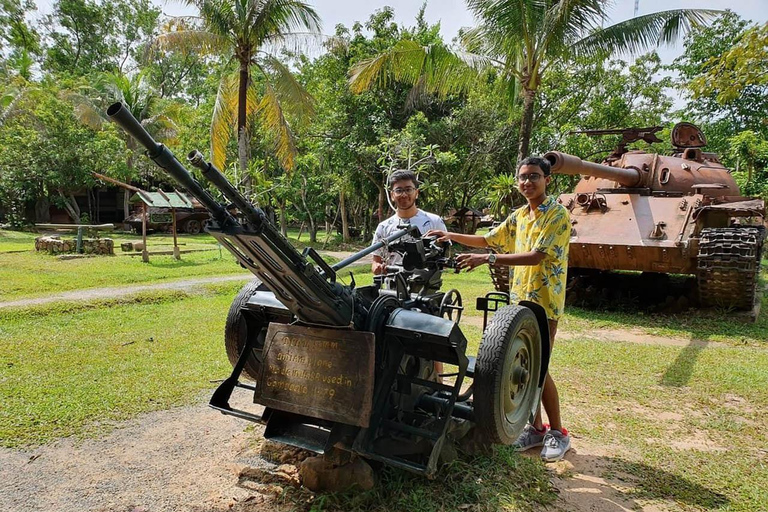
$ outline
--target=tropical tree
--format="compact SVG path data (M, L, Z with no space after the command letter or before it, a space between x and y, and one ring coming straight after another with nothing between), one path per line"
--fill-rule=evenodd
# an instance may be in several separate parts
M101 130L108 121L105 115L108 105L117 101L121 102L131 113L156 139L166 142L175 135L175 125L166 111L158 107L159 99L156 91L148 84L145 74L139 73L129 77L121 73L107 72L97 76L93 85L64 92L64 96L73 104L76 117L82 122L94 130ZM125 174L120 179L133 180L138 179L137 162L145 162L145 159L138 156L139 147L134 138L128 135L123 130L118 130L119 135L124 141L129 153L126 161ZM129 201L130 191L125 189L124 216L129 216Z
M716 16L717 11L680 9L651 13L602 28L608 17L611 0L467 0L468 6L480 24L463 35L463 50L453 50L441 45L424 46L412 41L402 40L390 49L355 66L351 71L350 82L354 91L363 91L377 84L386 84L388 80L397 80L443 95L466 89L477 80L477 73L492 67L506 81L509 98L522 98L522 111L519 135L518 160L528 155L537 94L544 74L551 65L583 56L606 55L614 53L637 53L650 47L672 43L682 34Z
M309 114L312 110L311 98L291 72L273 53L287 44L296 44L318 35L320 28L319 16L307 3L297 0L187 0L187 4L199 8L200 18L174 18L157 41L163 49L194 50L201 53L230 56L232 73L225 74L221 79L211 125L211 159L216 166L223 168L232 127L236 127L240 171L245 174L248 168L250 120L255 116L274 138L276 155L283 166L293 168L296 151L294 137L286 115L290 112L300 115ZM246 177L246 189L250 188Z

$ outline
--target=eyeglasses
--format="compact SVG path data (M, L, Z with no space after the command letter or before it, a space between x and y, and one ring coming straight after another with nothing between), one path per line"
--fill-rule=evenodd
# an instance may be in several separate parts
M416 188L412 187L401 188L397 187L399 188L392 189L393 194L397 196L405 195L409 195L413 194L416 190Z
M530 181L531 183L535 183L539 181L545 175L537 173L533 173L529 174L521 174L517 175L517 179L520 184L526 181Z

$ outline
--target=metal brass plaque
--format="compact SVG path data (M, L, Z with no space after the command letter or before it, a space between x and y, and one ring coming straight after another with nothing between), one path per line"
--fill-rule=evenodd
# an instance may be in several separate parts
M368 427L371 412L374 381L374 335L370 332L320 328L270 323L265 341L264 356L253 401L275 409L362 427Z

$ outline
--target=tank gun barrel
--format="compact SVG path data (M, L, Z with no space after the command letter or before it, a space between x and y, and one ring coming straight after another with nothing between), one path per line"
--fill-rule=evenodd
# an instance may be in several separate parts
M640 170L629 168L621 168L585 161L575 156L560 152L552 151L545 154L543 158L550 162L552 173L575 175L587 175L614 181L626 187L637 187L642 186L644 179L644 175Z

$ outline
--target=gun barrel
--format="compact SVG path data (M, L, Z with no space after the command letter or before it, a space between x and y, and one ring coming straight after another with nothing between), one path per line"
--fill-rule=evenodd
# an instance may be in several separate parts
M165 146L156 142L122 103L118 102L111 105L107 111L107 116L147 149L147 154L157 165L165 170L189 192L204 205L219 224L232 223L237 224L236 220L227 212L225 208L210 195L181 164Z
M212 163L205 162L203 155L197 150L193 150L188 155L188 161L194 166L201 170L206 179L207 179L223 193L225 197L235 205L239 209L252 225L253 229L259 230L266 221L265 216L262 210L254 206L249 202L245 198Z
M381 241L368 247L337 263L331 267L335 272L349 265L378 250L388 244L401 238L406 235L410 234L413 235L412 231L413 227L412 228L399 230L393 234Z
M629 168L621 168L585 161L575 156L560 152L552 151L545 154L544 157L550 164L553 173L574 175L587 175L614 181L626 187L636 187L641 186L643 179L643 175L640 170Z

